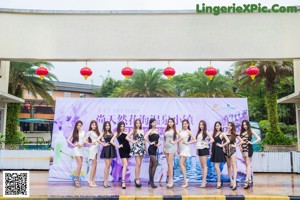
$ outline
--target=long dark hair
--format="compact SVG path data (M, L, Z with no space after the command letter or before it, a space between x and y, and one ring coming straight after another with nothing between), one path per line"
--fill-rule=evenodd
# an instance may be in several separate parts
M204 141L206 139L207 135L207 126L206 121L202 120L201 119L198 125L198 129L196 137L197 140L197 138L201 131L202 131L202 140ZM201 122L203 125L203 130L201 130L200 126Z
M83 122L80 120L79 120L75 123L72 135L72 143L80 141L79 140L79 133L77 127L78 123L79 124L83 125Z
M109 121L105 121L103 125L103 134L104 132L103 137L106 138L108 133L113 134L111 130L111 123ZM107 131L105 127L106 127L107 124L109 124L109 130Z
M248 120L243 120L241 126L241 134L246 131L244 128L243 123L245 122L247 126L247 128L248 140L251 140L252 138L252 131L250 123Z
M139 121L140 123L140 128L139 128L141 131L142 127L142 123L140 119L135 119L134 124L133 133L133 137L136 141L137 137L137 129L136 122Z
M125 129L125 123L122 121L120 121L117 125L117 135L118 137L121 133L121 127L123 124Z
M95 130L94 130L98 137L100 134L97 121L96 120L92 120L90 123L89 127L89 131L93 131L92 126L92 125L94 122L96 126ZM88 141L90 142L88 143L92 143L92 141L90 137L89 137Z
M232 129L230 133L231 133L231 137L230 142L232 144L234 144L236 140L236 127L234 123L233 122L229 122L228 125L231 125Z
M149 121L149 130L152 129L152 123L156 121L156 119L155 118L151 118ZM151 132L151 134L152 134L152 133Z
M168 122L171 120L174 124L173 126L174 127L170 127L167 122L167 126L165 132L169 131L171 128L173 128L174 132L173 136L173 140L176 140L176 134L177 134L175 121L174 118L170 118L169 117Z
M220 129L221 133L223 130L222 129L222 125L220 121L217 121L216 123L215 121L213 133L213 137L214 139L217 133L216 126L218 123L220 125Z

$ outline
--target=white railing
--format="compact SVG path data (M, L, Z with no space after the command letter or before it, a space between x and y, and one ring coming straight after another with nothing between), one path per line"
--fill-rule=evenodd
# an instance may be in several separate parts
M50 150L0 150L0 169L31 169L44 170L48 170L49 168L50 154Z
M296 173L300 173L300 152L292 152L293 164L293 172Z
M253 171L254 172L292 172L291 152L254 152L252 161Z

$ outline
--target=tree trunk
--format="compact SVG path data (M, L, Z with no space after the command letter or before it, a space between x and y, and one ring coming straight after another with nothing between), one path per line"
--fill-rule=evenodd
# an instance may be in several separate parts
M277 104L277 93L274 91L271 90L266 92L266 96L265 98L267 110L268 115L268 119L270 123L271 132L274 134L280 134L281 132L279 128L278 121Z

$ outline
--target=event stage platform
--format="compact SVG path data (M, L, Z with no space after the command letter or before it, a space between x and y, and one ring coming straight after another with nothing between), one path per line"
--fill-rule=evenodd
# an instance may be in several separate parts
M141 188L136 188L133 183L127 183L127 189L121 189L120 184L118 183L113 183L111 188L104 188L101 182L96 183L100 186L94 188L90 188L87 183L82 183L82 187L76 189L71 182L64 182L48 183L48 171L30 171L30 199L102 199L115 199L113 200L122 199L131 200L138 199L153 200L160 199L169 200L173 199L177 200L182 199L205 199L207 200L224 199L228 200L233 199L237 200L248 199L259 199L263 200L270 199L289 199L300 200L300 174L255 174L254 187L245 191L241 186L235 191L230 190L228 184L225 184L221 190L216 189L214 183L210 183L206 189L199 188L200 183L192 183L185 189L180 188L181 183L175 184L175 188L167 189L165 183L156 183L159 187L155 189L149 188L145 182ZM0 176L0 192L2 197L3 191L3 174L1 171ZM1 199L11 199L13 198L2 198Z

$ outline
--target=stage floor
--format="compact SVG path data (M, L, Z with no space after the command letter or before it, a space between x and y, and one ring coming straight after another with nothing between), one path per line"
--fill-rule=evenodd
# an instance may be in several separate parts
M155 189L149 188L145 182L141 188L136 188L133 183L127 183L127 189L121 189L120 184L118 183L112 183L112 188L104 188L101 182L96 183L100 186L91 189L86 182L82 183L82 187L76 189L73 184L69 182L63 182L48 183L48 171L30 171L30 197L35 197L38 199L67 199L117 199L300 199L300 174L268 174L256 173L253 188L246 190L241 186L235 191L230 190L228 183L223 186L220 190L216 189L214 183L210 183L206 189L199 188L200 184L198 183L190 183L188 187L184 189L180 188L181 183L175 184L174 188L170 189L166 188L166 183L155 183L159 187ZM3 174L1 170L0 177L0 194L3 195Z

